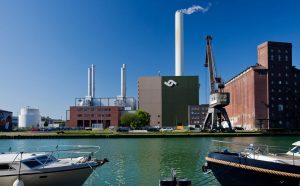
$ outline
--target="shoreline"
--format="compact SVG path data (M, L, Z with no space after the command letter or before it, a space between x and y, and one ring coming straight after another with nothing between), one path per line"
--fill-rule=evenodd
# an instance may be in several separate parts
M300 136L299 132L294 133L290 132L279 133L271 132L246 132L224 133L215 133L193 132L176 132L154 133L122 133L94 132L72 133L66 132L62 134L58 134L55 132L48 133L36 132L0 132L0 139L55 139L88 138L173 138L206 137L242 137L275 136Z

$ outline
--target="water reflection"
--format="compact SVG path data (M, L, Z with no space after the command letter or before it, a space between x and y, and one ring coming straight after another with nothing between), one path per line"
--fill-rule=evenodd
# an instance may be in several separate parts
M86 182L84 186L111 185L158 185L159 178L171 178L171 169L175 167L178 178L187 178L192 179L193 185L219 185L212 174L203 175L201 168L205 160L204 159L208 152L212 150L212 140L223 140L244 143L256 143L280 146L290 146L295 141L300 140L294 137L244 137L222 138L206 138L157 138L153 139L149 138L143 139L42 139L30 140L26 139L10 140L1 140L0 150L11 148L21 150L31 150L37 146L54 145L101 145L101 151L95 155L99 159L108 158L110 162L99 168L90 177Z

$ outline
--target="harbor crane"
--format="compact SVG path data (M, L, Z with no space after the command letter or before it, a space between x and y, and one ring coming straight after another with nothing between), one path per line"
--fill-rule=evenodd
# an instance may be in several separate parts
M226 92L223 91L224 87L224 83L220 76L217 75L216 69L216 65L213 57L212 46L212 37L208 35L207 37L206 35L206 60L204 66L208 68L210 85L210 91L209 106L208 111L202 126L202 130L205 131L205 130L212 131L216 130L219 131L224 131L225 129L223 125L223 123L227 123L228 127L228 130L231 131L232 129L230 120L226 111L225 106L229 105L230 101L230 93Z

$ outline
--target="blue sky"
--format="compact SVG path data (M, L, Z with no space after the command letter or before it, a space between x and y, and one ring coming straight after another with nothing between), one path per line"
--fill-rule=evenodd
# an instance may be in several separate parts
M15 116L22 106L39 107L42 115L58 118L65 118L65 112L74 102L74 97L83 97L87 95L87 72L88 64L96 64L96 97L113 97L120 94L120 67L124 62L127 66L127 95L137 97L137 82L139 76L155 76L159 70L162 75L174 75L174 15L176 10L186 8L196 4L205 7L212 4L206 13L199 12L184 17L185 39L185 75L199 75L201 84L200 93L200 102L204 104L208 90L207 81L207 70L203 66L205 58L205 37L208 33L213 36L213 49L218 71L225 81L257 62L257 45L265 41L280 41L293 43L293 63L298 69L300 65L300 3L296 0L275 0L271 1L249 0L229 0L225 1L203 0L92 0L85 1L73 0L29 0L25 1L3 0L0 4L0 56L1 74L0 109L13 111Z

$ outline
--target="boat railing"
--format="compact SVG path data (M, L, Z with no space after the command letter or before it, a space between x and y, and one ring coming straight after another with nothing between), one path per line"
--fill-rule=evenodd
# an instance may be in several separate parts
M2 154L7 153L12 154L12 153L16 154L16 155L12 162L10 163L11 165L20 160L22 161L22 158L18 158L19 156L22 157L21 155L21 154L26 153L30 153L35 154L44 153L48 155L48 159L43 163L42 164L43 168L47 163L51 156L55 157L56 158L72 158L70 159L81 157L83 156L86 157L90 156L91 157L93 156L100 151L100 146L77 145L76 145L58 145L54 146L44 146L36 147L35 150L31 151L27 150L18 151L12 150L11 146L8 151L1 151Z
M291 149L289 148L285 148L277 146L266 145L260 144L248 143L232 142L216 140L212 140L213 144L212 148L213 148L219 152L226 151L237 152L241 153L245 155L249 154L253 155L253 158L255 158L259 156L259 155L278 156L287 156L287 152ZM293 159L293 165L294 163L296 158L293 153L292 155Z

